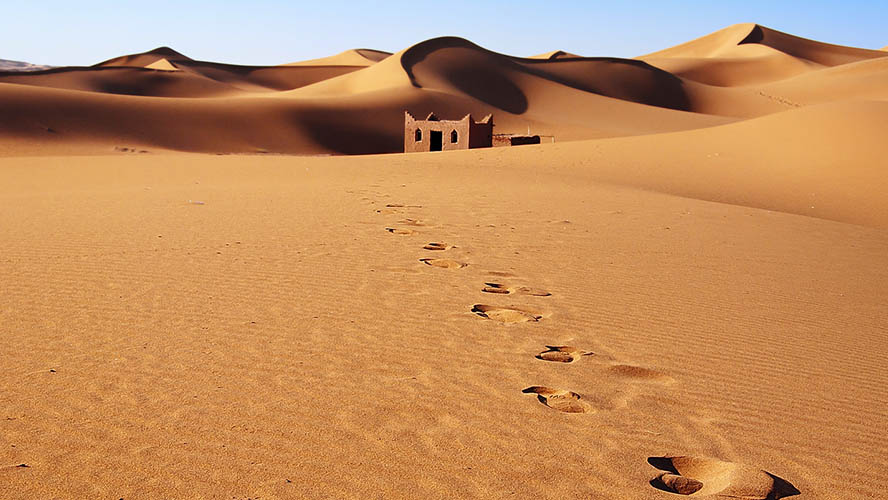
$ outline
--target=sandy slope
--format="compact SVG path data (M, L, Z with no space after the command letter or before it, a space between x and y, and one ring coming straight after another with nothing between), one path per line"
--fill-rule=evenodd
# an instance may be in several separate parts
M122 56L88 67L66 67L26 74L0 73L0 82L12 83L73 90L152 97L220 97L290 90L354 71L357 67L323 65L300 67L274 66L241 66L193 60L167 47L161 47L145 53Z
M560 50L556 50L532 56L530 58L537 59L542 59L551 60L560 59L579 58L583 57L578 55Z
M44 65L36 65L31 63L19 61L0 59L0 71L6 72L9 71L37 71L51 68L50 66Z
M169 47L159 47L143 53L131 54L114 58L95 64L94 67L145 67L159 60L164 59L174 62L184 63L193 60L190 58L180 53Z
M195 61L166 47L90 66L0 76L0 360L0 498L598 498L667 500L680 491L701 498L878 499L888 484L881 467L888 430L888 321L888 215L886 54L798 38L756 25L739 25L636 60L547 56L521 58L497 54L455 37L427 40L392 55L363 49L293 65L254 67ZM498 131L553 133L556 144L425 154L342 157L271 156L266 153L353 154L400 151L404 110L457 116L493 114Z
M163 155L5 159L0 174L0 279L7 284L0 315L5 332L0 346L9 365L0 376L3 399L0 440L0 496L26 497L331 498L376 496L667 499L647 482L660 473L647 458L689 454L703 465L684 471L713 488L749 495L761 490L761 469L787 480L807 498L871 498L888 487L878 467L886 427L885 324L881 311L886 299L888 240L884 231L818 219L624 188L593 181L606 157L561 151L549 161L533 146L527 149L347 158L276 158ZM573 364L536 359L548 344L577 346ZM461 268L436 268L418 259L444 259L469 265ZM555 390L569 390L581 398L566 406ZM485 293L486 283L498 283L512 294ZM443 242L445 250L424 250L428 242ZM406 236L387 232L386 227L414 230ZM471 312L480 304L492 320Z
M351 49L332 56L290 63L286 65L290 66L370 66L386 58L392 54L388 52L371 49Z
M640 57L638 58L683 78L719 86L737 86L773 81L820 69L885 56L879 51L834 45L797 37L755 24L737 24L680 45Z

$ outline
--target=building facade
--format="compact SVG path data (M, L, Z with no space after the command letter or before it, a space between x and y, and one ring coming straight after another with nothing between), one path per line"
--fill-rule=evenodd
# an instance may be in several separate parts
M430 113L425 120L416 120L410 113L405 111L404 152L420 152L458 150L491 147L493 143L493 124L492 115L488 115L479 122L475 122L470 114L459 120L440 120L434 113Z

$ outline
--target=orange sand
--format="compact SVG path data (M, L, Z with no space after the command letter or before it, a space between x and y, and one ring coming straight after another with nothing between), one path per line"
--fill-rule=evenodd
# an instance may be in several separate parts
M293 65L251 67L196 61L168 48L117 58L89 68L60 68L32 73L0 73L0 355L0 498L598 498L667 500L680 493L702 498L879 498L888 487L881 469L888 430L888 321L888 177L885 173L888 53L823 44L755 25L737 25L682 45L635 59L585 58L562 52L522 58L497 54L455 37L429 40L392 55L363 49ZM555 135L555 144L424 154L326 155L399 151L404 110L449 116L494 114L495 130Z

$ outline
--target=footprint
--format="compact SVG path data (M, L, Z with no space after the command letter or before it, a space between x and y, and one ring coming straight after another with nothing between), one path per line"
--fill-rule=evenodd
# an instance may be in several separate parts
M538 322L544 315L534 311L511 307L502 307L480 304L476 304L472 307L471 311L482 317L499 322L508 323Z
M522 295L539 296L551 296L550 292L544 290L523 286L510 287L504 284L491 282L486 282L484 288L482 288L482 292L486 293L505 294L511 294L513 293Z
M399 220L398 223L400 224L412 226L424 226L427 224L426 223L420 220L409 218L404 218L406 219Z
M384 206L387 208L422 208L422 206L420 205L409 205L398 203L389 203Z
M486 287L482 288L482 292L486 293L503 294L510 294L511 290L503 285L495 283L485 283Z
M457 269L462 268L467 266L468 264L461 262L449 259L424 258L419 260L425 264L430 266L448 269Z
M741 498L747 500L774 500L800 494L800 491L787 481L765 471L748 466L711 458L687 456L648 457L648 463L654 467L663 471L650 481L651 486L672 493L697 496L716 495L720 497Z
M550 292L543 290L529 287L519 286L514 288L515 293L523 295L537 296L542 297L549 296L553 295Z
M580 395L574 392L565 390L554 389L542 386L532 386L522 390L523 393L529 393L536 394L539 401L549 407L565 413L588 413L594 410L589 404L582 400Z
M493 276L504 277L512 277L516 276L514 274L510 272L498 271L490 271L487 273Z
M399 235L411 235L419 233L415 230L403 228L398 228L386 227L385 230L391 233Z
M446 243L440 242L431 242L422 247L427 250L441 251L453 248L453 246Z
M587 356L595 354L589 351L584 351L572 346L554 346L548 345L545 347L549 350L539 353L535 358L547 361L567 363L572 363L578 360L582 356Z
M657 370L652 369L639 366L620 364L611 366L608 370L613 373L619 376L633 379L657 381L670 382L674 380L673 378Z
M690 495L698 491L703 488L703 483L698 480L679 475L664 472L656 478L660 484L651 484L660 489L666 491L683 495Z

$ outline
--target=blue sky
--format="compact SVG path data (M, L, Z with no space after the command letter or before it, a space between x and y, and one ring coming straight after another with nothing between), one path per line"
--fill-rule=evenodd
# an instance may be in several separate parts
M778 30L831 43L872 48L888 45L888 1L769 1L749 0L733 2L696 1L674 2L641 1L628 3L591 1L487 1L445 0L385 1L375 7L369 2L351 2L339 0L293 1L268 0L240 1L222 0L129 2L89 0L45 0L37 2L9 0L2 10L3 18L0 34L0 58L56 65L88 65L116 56L168 45L195 59L244 64L278 64L334 54L350 48L365 47L395 52L422 40L445 35L461 36L495 51L524 56L560 49L588 56L633 57L692 39L737 22L756 22Z

